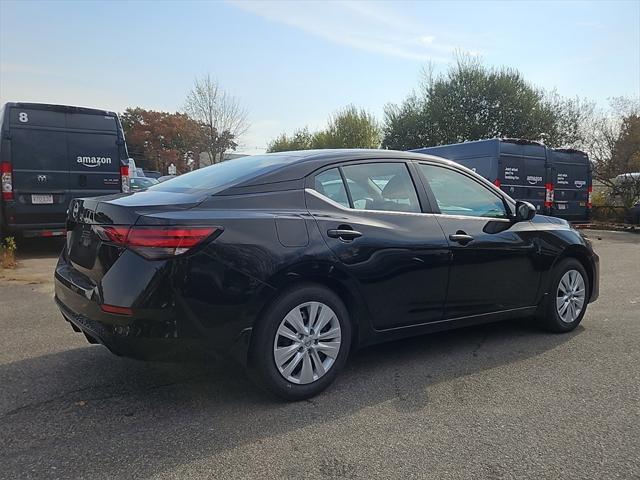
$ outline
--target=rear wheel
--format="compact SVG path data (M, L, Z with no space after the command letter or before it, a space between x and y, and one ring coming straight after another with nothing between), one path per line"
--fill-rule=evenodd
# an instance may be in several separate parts
M257 381L268 390L280 397L289 400L300 400L314 396L329 386L333 381L344 364L348 355L351 339L351 327L346 308L338 296L322 286L308 285L290 290L279 297L267 310L254 329L250 357L250 367Z
M568 258L561 261L554 269L552 285L543 318L544 326L549 330L555 332L567 332L576 328L584 316L588 302L589 282L588 275L580 262L573 258Z

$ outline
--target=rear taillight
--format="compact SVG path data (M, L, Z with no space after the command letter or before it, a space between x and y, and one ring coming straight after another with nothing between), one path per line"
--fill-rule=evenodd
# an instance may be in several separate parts
M11 164L8 162L0 162L1 181L2 199L5 200L13 200L12 172Z
M497 180L493 180L495 181L493 182L496 187L499 188L501 187L501 183L500 179L495 179Z
M588 191L587 208L591 209L592 207L592 194L593 188L591 184L588 188Z
M550 208L553 206L554 196L554 185L551 183L547 183L545 186L545 199L544 206Z
M185 253L215 233L221 231L220 227L187 226L175 227L171 226L163 227L154 227L138 226L128 227L106 226L100 228L108 241L135 251L146 258L153 259L176 256Z
M120 168L121 182L121 189L123 193L129 193L130 191L129 171L129 167L127 166L121 166Z

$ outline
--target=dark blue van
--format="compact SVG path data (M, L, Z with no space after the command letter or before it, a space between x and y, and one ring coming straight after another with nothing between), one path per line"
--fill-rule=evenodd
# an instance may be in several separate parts
M7 103L0 111L0 165L2 177L2 194L0 202L0 235L47 236L63 235L67 209L71 200L77 197L96 196L128 191L128 154L120 121L114 112L80 107L27 103Z
M591 176L590 163L586 154L577 150L551 149L540 143L521 139L490 139L411 150L420 153L434 155L457 162L485 177L515 199L531 202L539 213L560 217L571 221L582 222L590 220L590 198Z
M547 193L546 186L549 175L547 161L547 150L545 146L539 143L530 141L513 139L491 139L412 150L416 152L435 155L461 164L481 175L509 194L512 198L531 202L539 213L549 214L551 205L547 202L545 208Z

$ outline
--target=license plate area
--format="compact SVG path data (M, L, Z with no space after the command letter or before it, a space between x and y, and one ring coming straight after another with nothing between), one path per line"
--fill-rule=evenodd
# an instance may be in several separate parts
M31 203L34 204L53 204L53 195L51 194L32 194L31 197Z
M567 209L567 205L565 204L557 204L558 211L559 210L565 210Z
M79 224L74 229L71 235L71 246L69 254L71 261L87 269L93 269L95 262L99 240L91 225L85 224Z

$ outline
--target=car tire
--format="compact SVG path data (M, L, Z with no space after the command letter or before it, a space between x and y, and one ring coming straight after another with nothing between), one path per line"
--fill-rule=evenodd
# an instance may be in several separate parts
M339 297L329 289L315 284L307 284L285 291L264 311L253 330L249 355L249 371L254 380L265 389L283 399L290 401L303 400L317 395L332 383L348 357L351 341L351 325L347 309Z
M563 333L571 331L579 325L585 314L588 303L590 288L588 275L582 264L576 258L565 258L559 262L553 271L551 285L545 307L542 313L542 323L545 329L552 332Z

